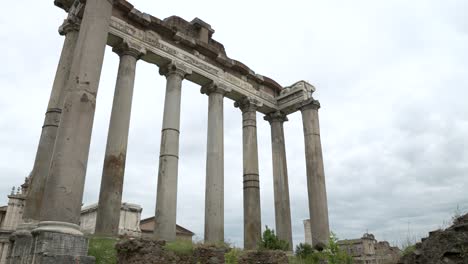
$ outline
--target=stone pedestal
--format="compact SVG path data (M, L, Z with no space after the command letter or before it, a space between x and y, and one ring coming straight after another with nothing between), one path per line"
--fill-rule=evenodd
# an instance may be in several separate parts
M132 43L125 41L117 48L113 50L120 56L120 61L109 128L100 192L98 206L96 225L96 234L103 236L114 237L118 236L119 230L119 220L122 200L122 196L127 148L131 111L135 74L137 61L143 53L143 49Z
M31 263L38 264L67 264L71 263L90 264L95 264L95 258L87 256L88 246L88 239L81 235L77 235L62 233L52 232L45 230L33 231L33 244L34 252ZM15 263L13 260L11 264Z
M200 92L205 93L209 96L208 111L207 153L206 168L205 212L205 217L204 238L205 242L213 243L224 242L224 133L223 129L224 125L223 106L224 94L228 91L216 84L212 84L202 88Z
M306 167L309 202L310 221L312 241L312 245L319 249L323 248L328 242L330 234L329 232L328 209L324 170L319 126L318 111L320 105L318 101L311 99L310 102L305 103L301 108L305 142L305 147Z
M261 216L260 193L259 175L258 152L257 136L256 115L256 110L259 104L257 101L245 98L235 103L235 106L240 108L242 112L243 136L243 179L244 223L244 249L256 249L261 238Z
M289 246L292 251L292 232L291 221L290 204L288 176L286 155L283 123L288 120L285 114L278 111L270 114L265 117L265 120L269 121L271 126L272 154L274 189L275 213L275 217L276 231L279 238L289 243Z
M179 148L181 93L182 82L185 76L190 73L189 69L186 69L180 65L170 64L165 67L160 69L160 74L165 75L167 79L166 91L161 138L158 179L154 235L157 240L175 241L176 237L176 220L177 198L177 188Z

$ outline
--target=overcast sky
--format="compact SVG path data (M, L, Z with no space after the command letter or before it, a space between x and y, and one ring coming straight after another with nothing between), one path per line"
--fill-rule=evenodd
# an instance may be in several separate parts
M428 231L445 226L458 207L463 211L468 211L468 107L466 102L468 97L468 1L458 0L391 0L383 1L367 0L345 1L330 0L198 1L162 1L132 0L133 4L140 10L160 18L177 15L189 21L198 16L217 31L212 37L225 45L228 56L244 63L256 72L274 79L285 87L303 79L317 87L315 98L321 101L320 120L331 229L341 238L358 238L367 230L381 240L385 239L396 244L426 235ZM56 31L66 14L55 6L52 1L18 0L5 2L0 21L0 114L0 204L5 204L12 186L21 184L32 168L46 108L63 41ZM143 217L154 215L160 138L166 78L159 76L157 67L143 62L138 62L132 113L123 200L144 207ZM198 86L187 81L183 85L181 125L177 223L197 233L198 238L203 238L206 146L208 97L201 94ZM230 99L225 99L225 231L227 240L242 247L242 137L241 114ZM99 91L85 189L84 204L97 202L113 94L119 58L107 48ZM309 217L307 196L303 133L300 113L294 113L285 124L285 131L294 242L304 241L303 220ZM270 128L262 114L257 114L261 190L262 224L274 227L274 212Z

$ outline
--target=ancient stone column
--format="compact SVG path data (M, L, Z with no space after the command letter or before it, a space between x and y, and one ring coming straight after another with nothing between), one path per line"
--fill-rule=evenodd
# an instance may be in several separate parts
M209 95L208 112L207 150L206 173L205 208L205 217L204 238L205 242L215 243L220 242L224 242L224 135L223 126L224 122L223 111L223 105L224 95L229 91L226 87L213 83L207 86L201 88L201 92Z
M40 216L40 212L45 185L48 174L58 129L64 101L66 84L69 78L73 56L78 37L79 25L77 19L67 19L59 29L60 35L65 35L65 39L55 77L44 121L34 164L30 177L31 183L27 195L23 217L26 222L38 221Z
M270 122L271 128L272 152L273 171L274 189L275 213L275 220L277 236L281 239L289 243L290 250L292 247L292 232L291 221L290 204L288 180L288 176L286 155L283 123L288 120L285 114L279 111L267 115L264 119Z
M261 239L261 212L259 182L258 146L257 141L256 110L260 103L250 99L245 98L235 103L235 107L239 107L242 112L243 132L243 183L244 229L244 249L252 250L257 248L258 244Z
M174 64L170 64L160 69L160 74L166 76L167 80L163 119L161 139L158 179L156 209L154 235L156 239L170 241L176 240L176 224L177 192L178 164L179 154L180 114L181 100L181 90L182 82L187 74L191 74L190 70L182 65Z
M312 99L300 108L302 114L305 143L305 151L306 165L309 206L311 233L313 246L319 249L323 248L328 243L329 235L328 207L324 171L320 134L318 112L320 105L317 100Z
M112 50L120 56L120 61L109 128L107 142L101 185L96 222L95 234L103 236L118 236L119 229L119 225L126 158L128 137L130 121L132 101L136 67L137 61L144 52L142 48L128 41L124 42Z
M111 1L93 0L87 0L72 63L69 80L67 84L67 92L50 168L46 183L42 205L39 227L35 229L35 233L48 233L38 235L43 239L48 239L50 233L65 235L81 235L79 228L79 223L88 156L98 88L108 33L109 26L113 5ZM71 255L81 254L83 248L64 248ZM82 245L86 241L82 239L78 244ZM54 255L53 249L49 254Z

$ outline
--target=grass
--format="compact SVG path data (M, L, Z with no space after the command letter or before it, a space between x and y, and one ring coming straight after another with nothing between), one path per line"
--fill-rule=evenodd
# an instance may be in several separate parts
M188 255L193 253L193 245L191 241L179 240L175 240L177 241L169 242L164 246L164 249L171 251L177 254L184 255Z
M96 257L96 264L117 264L117 253L115 249L115 245L118 240L114 238L93 237L89 237L89 244L88 255Z

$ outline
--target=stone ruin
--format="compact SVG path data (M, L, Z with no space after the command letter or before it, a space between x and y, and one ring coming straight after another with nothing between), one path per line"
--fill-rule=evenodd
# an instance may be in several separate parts
M133 239L131 240L124 240L117 243L116 247L118 254L117 259L118 264L165 264L169 263L186 264L225 264L225 255L230 249L224 246L206 245L195 245L192 252L177 252L165 249L166 242L162 241L139 239ZM238 256L237 264L288 264L289 262L286 253L282 251L274 251L266 250L264 251L246 251Z
M319 249L329 240L328 210L318 114L320 103L311 96L316 88L303 80L284 88L272 79L257 73L244 64L229 57L222 44L213 39L214 29L207 23L197 18L189 22L179 17L173 16L162 20L140 11L126 0L55 0L54 4L66 11L67 16L59 31L65 38L44 122L31 177L31 186L27 195L22 224L12 238L11 263L66 263L71 260L88 264L93 260L87 256L87 240L78 227L97 95L106 45L111 46L120 59L108 135L96 221L96 235L116 237L118 232L132 99L137 61L155 64L167 81L161 138L154 235L155 239L171 241L176 237L177 182L179 157L180 115L182 83L185 79L201 86L201 92L209 97L206 172L205 226L204 241L210 243L224 241L224 155L223 110L224 98L232 99L242 114L244 174L238 176L243 182L244 210L244 249L254 249L261 237L261 219L256 112L264 114L271 127L276 231L280 239L287 241L292 247L292 236L287 164L283 123L288 120L287 116L299 111L302 115L305 147L306 168L312 243Z
M452 226L444 230L438 230L430 232L428 237L423 239L415 245L415 250L412 252L404 256L399 260L398 264L464 264L468 263L468 214L463 215L463 216L456 218Z

